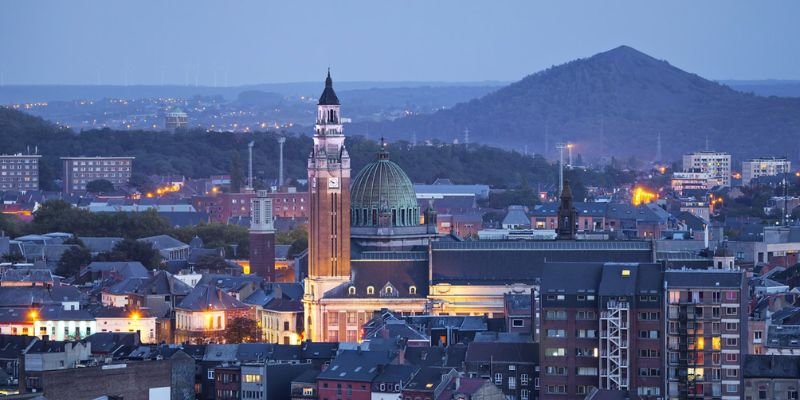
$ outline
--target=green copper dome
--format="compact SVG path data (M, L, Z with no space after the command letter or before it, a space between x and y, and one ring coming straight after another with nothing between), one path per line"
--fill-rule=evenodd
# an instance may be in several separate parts
M393 227L416 226L420 224L420 212L412 182L400 167L395 163L389 160L388 154L385 150L385 143L378 155L378 159L364 167L354 179L351 188L351 225L355 227Z

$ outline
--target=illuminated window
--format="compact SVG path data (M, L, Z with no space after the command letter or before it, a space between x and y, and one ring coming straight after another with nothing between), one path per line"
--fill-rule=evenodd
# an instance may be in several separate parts
M698 337L697 339L696 346L698 350L703 350L704 348L704 338L702 337Z
M356 288L353 286L352 286L348 288L348 291L349 295L355 295L356 293Z
M721 348L721 341L720 337L713 337L712 340L712 349L715 350L720 350Z
M368 286L367 289L367 294L374 294L374 287L372 286Z
M411 286L409 289L409 293L412 295L415 295L417 292L417 290L415 286Z

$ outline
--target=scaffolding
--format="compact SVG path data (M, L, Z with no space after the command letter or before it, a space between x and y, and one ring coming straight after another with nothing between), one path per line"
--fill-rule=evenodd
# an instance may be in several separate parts
M600 346L600 385L601 389L622 390L629 390L629 317L630 307L627 301L609 300L607 304L607 310L602 312L600 316L600 331L601 335Z

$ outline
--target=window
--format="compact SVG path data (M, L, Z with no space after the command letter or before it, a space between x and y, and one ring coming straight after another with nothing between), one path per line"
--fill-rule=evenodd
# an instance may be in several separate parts
M547 320L566 320L566 311L546 311L545 315Z
M522 386L527 386L529 383L529 378L528 374L521 374L520 378L520 382Z
M648 330L642 330L639 337L643 339L658 339L659 335L659 331L657 330L652 330L646 331Z
M582 329L576 331L576 336L579 338L596 338L597 336L597 330L588 329L590 330L588 330Z
M547 332L547 337L551 337L562 338L566 337L565 330L563 329L548 329Z
M680 302L680 291L676 290L670 290L669 293L669 303L672 304L676 304Z
M737 378L738 376L738 370L736 369L724 369L726 378Z
M759 341L759 343L762 339L763 333L763 331L754 331L753 333L754 337L754 341Z
M512 376L509 376L508 379L508 388L511 389L516 389L516 377Z
M727 307L725 308L726 312L726 315L736 315L737 311L737 308L733 307Z
M209 369L207 372L207 379L210 380L214 380L215 376L215 371L213 369Z
M512 327L524 327L524 320L522 319L512 319Z
M410 286L409 290L409 294L414 295L416 295L417 291L416 287L414 286Z
M548 385L546 388L546 392L550 394L561 394L566 393L566 389L565 385Z
M736 323L726 323L726 330L731 331L737 331L738 329L738 324Z
M290 323L288 321L284 321L283 326L283 330L285 331L289 331L290 329Z
M589 348L576 348L576 356L579 357L597 357L597 352L595 347L595 349Z
M640 312L639 314L639 318L640 320L651 321L655 321L660 320L660 313L658 312Z
M374 294L374 287L372 286L368 286L367 289L367 294L370 295Z
M586 386L584 385L578 385L577 388L577 394L581 394L582 395L586 394Z
M314 392L312 387L304 387L302 392L303 394L303 396L312 396L314 395L313 391Z
M726 346L737 346L738 344L738 339L736 338L726 338Z
M548 375L566 375L567 371L566 367L547 366L545 369L545 373Z
M726 353L725 356L725 361L730 362L736 362L738 359L738 355L735 353Z
M726 392L730 393L734 393L738 392L738 384L727 384L726 387Z
M725 293L725 297L726 301L736 301L737 299L737 292L735 291L726 291Z
M503 380L503 377L501 373L496 373L494 377L494 381L496 385L501 385Z
M356 288L354 286L350 286L348 289L348 294L351 295L355 295L356 293Z
M576 374L579 376L594 376L598 375L598 369L595 367L580 367L576 369Z
M660 357L660 353L659 350L651 349L640 349L640 357L643 358L656 358Z
M529 390L525 389L522 389L520 393L520 396L521 400L529 400Z
M565 348L548 348L544 351L546 356L555 357L561 357L565 356Z
M593 311L578 311L576 315L576 319L579 320L596 320L597 318L597 314Z

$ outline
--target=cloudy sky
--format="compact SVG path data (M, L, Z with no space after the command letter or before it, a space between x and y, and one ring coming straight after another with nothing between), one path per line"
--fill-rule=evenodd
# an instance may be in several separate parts
M763 2L731 0L693 1L676 0L666 1L621 0L607 1L472 1L468 0L352 1L194 1L133 0L123 1L3 0L0 4L0 84L47 83L74 84L194 84L209 85L317 81L330 65L338 81L511 81L550 66L626 44L679 67L712 79L800 79L800 1L782 0Z

